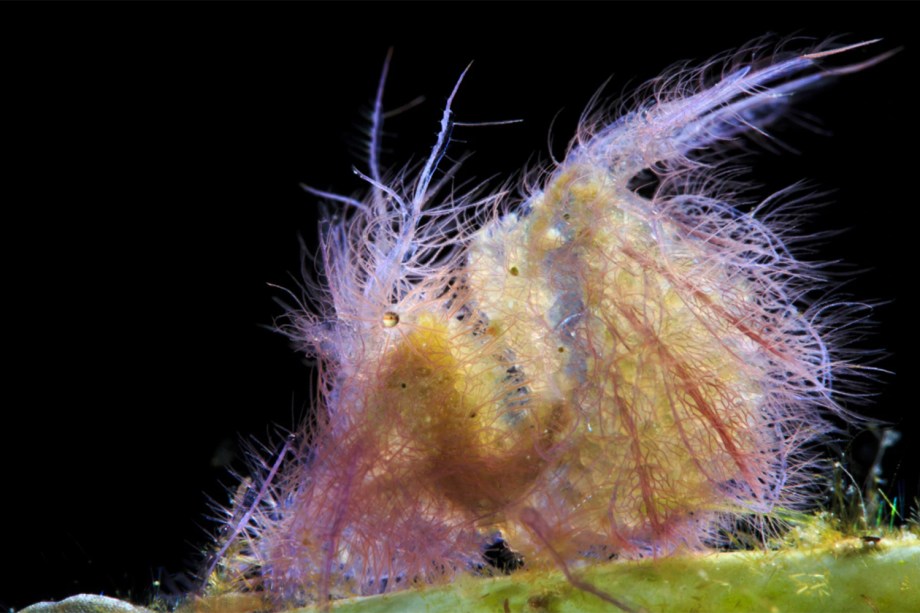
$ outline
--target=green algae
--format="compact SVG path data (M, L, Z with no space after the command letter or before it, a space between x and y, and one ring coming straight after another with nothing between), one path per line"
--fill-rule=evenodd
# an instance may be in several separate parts
M640 610L657 613L719 611L766 611L775 613L821 611L920 611L920 539L907 536L896 540L884 539L878 543L850 538L828 546L813 549L758 552L726 552L636 561L616 561L583 569L578 576ZM481 579L469 576L447 586L423 588L379 596L349 599L333 603L332 610L338 613L393 613L402 611L491 613L507 611L518 612L585 613L615 610L612 605L569 584L562 573L555 571L523 571L508 577ZM311 607L295 611L305 613L319 610Z
M652 613L762 611L771 613L920 611L920 538L905 531L897 536L886 536L877 542L873 539L847 538L815 546L771 551L718 552L655 559L615 561L575 570L579 578L641 611ZM570 584L559 570L524 571L505 577L491 578L463 577L448 585L423 587L377 596L347 599L329 603L334 613L395 613L412 612L435 613L584 613L616 611L613 605ZM58 603L41 603L24 609L21 613L144 613L150 610L99 596L77 596ZM271 610L255 595L227 594L188 602L178 609L183 613L198 611L248 613ZM284 613L317 613L317 606L289 610Z

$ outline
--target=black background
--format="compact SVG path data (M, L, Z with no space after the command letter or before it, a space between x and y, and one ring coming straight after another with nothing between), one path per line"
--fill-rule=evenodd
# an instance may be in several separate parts
M875 398L858 411L896 422L904 437L885 462L891 491L917 492L919 437L915 404L908 399L915 335L912 295L916 281L916 104L907 92L918 62L906 10L894 5L802 4L688 6L663 5L156 5L4 6L4 120L3 277L5 312L0 494L4 531L0 565L0 609L86 592L145 599L153 582L195 569L196 554L208 540L207 494L225 503L226 457L241 436L266 440L276 424L291 428L309 408L311 372L282 337L265 329L281 311L267 282L291 286L300 264L298 236L315 246L316 204L298 183L350 193L362 187L349 168L362 163L361 134L387 47L396 47L385 102L392 109L423 94L426 103L388 122L384 163L393 167L428 155L442 106L463 67L474 61L453 108L459 121L525 120L517 125L458 129L451 152L476 151L463 176L504 179L531 162L548 160L547 139L554 116L553 149L560 156L586 102L609 76L609 95L650 78L678 59L701 60L768 32L818 37L843 34L847 42L883 36L879 51L905 45L901 54L874 68L839 80L803 101L799 108L819 117L825 134L780 125L772 133L802 153L760 153L746 160L764 195L803 178L832 193L802 231L846 230L822 244L818 257L844 260L861 272L841 290L860 299L888 301L875 310L876 330L859 346L886 350ZM864 459L872 453L871 436L862 435L852 450Z

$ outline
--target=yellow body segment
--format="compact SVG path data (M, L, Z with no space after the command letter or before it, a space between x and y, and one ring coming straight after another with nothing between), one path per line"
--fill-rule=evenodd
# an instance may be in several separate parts
M490 324L503 331L497 342L523 374L534 406L556 403L572 426L557 439L564 448L556 462L556 487L568 504L558 506L561 514L592 516L576 523L594 526L597 533L565 536L590 543L605 542L628 548L631 541L665 537L683 522L725 508L720 485L758 488L760 442L759 387L746 370L744 349L753 345L708 287L727 287L723 269L713 266L703 249L682 239L668 220L649 218L648 209L631 204L632 193L613 183L608 173L584 164L559 175L533 203L530 213L481 235L471 249L468 276L473 299ZM743 279L728 286L744 293ZM544 499L530 504L553 508Z

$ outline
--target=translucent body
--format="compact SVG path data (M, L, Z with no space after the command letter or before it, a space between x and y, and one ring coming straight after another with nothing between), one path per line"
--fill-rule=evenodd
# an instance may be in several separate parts
M293 312L286 332L323 364L323 402L317 422L285 465L276 464L232 535L245 534L243 549L224 546L224 570L240 566L280 599L299 602L398 589L415 582L441 580L482 566L482 551L498 531L532 565L606 559L616 555L664 554L711 543L720 527L736 518L800 504L814 464L807 447L830 429L825 414L839 412L829 382L847 366L833 357L826 331L834 314L800 299L820 281L814 269L796 260L782 242L783 225L768 226L718 196L715 152L723 141L765 126L782 113L788 95L834 72L818 70L817 61L846 49L750 60L756 48L718 64L723 73L703 87L713 67L669 75L617 121L589 120L567 156L523 202L497 204L499 196L439 195L446 184L437 173L453 127L449 100L436 146L416 178L401 174L385 185L376 166L382 86L371 136L370 194L364 202L322 193L353 208L350 217L328 224L322 251L327 285L312 288L320 308ZM656 174L661 184L650 199L630 187L642 172Z

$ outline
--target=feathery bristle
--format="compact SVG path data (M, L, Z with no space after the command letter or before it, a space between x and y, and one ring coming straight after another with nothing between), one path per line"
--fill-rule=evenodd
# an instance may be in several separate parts
M326 222L320 252L325 283L308 299L322 308L291 313L282 330L322 363L322 400L316 423L287 462L275 465L233 530L262 586L283 602L326 602L329 597L377 593L435 581L475 568L497 532L533 566L633 555L660 555L712 545L718 531L736 519L804 505L817 460L810 449L831 430L829 415L853 419L839 407L832 383L850 367L837 356L832 329L848 317L847 307L808 303L806 297L823 282L820 267L799 260L789 249L794 223L759 219L774 203L743 213L722 181L738 137L765 133L801 90L886 58L832 68L829 63L870 43L790 54L755 45L698 69L677 68L648 84L616 119L598 111L587 114L568 153L520 203L505 195L447 190L458 166L442 167L455 125L451 106L464 75L448 98L435 146L421 167L389 177L378 168L386 62L373 114L368 172L355 171L370 187L364 202L311 190L348 208L340 218ZM634 185L643 176L653 177L658 187L646 196Z

